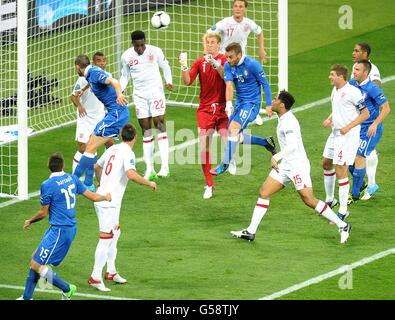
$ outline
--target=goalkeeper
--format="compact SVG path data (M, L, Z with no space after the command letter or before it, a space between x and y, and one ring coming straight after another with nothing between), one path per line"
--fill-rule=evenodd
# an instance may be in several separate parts
M225 172L229 168L229 163L235 152L238 143L250 144L263 146L274 155L276 151L274 140L272 137L264 138L243 133L243 131L256 117L260 110L261 96L261 86L263 87L266 99L266 112L270 117L272 114L272 95L270 86L262 67L259 62L243 54L240 43L231 43L226 48L226 53L227 61L224 66L224 78L226 85L226 111L229 117L228 137L228 141L223 160L217 168L209 171L214 175L219 175ZM233 94L233 83L236 90L236 101L234 109L232 104Z
M192 65L190 71L187 65L187 53L181 53L179 61L181 65L183 83L188 86L192 85L198 75L200 86L199 104L196 114L198 127L199 143L200 160L206 183L203 199L210 199L213 194L214 186L213 177L210 173L211 165L210 147L213 134L215 130L220 134L224 144L226 144L227 138L227 133L228 117L225 111L225 83L223 79L224 73L223 65L227 62L224 54L219 53L219 48L221 41L221 36L217 33L210 33L204 35L205 46L207 49L207 54L196 59Z

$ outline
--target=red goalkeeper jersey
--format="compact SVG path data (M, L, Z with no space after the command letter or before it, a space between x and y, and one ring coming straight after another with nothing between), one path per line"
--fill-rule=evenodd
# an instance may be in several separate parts
M203 57L199 57L193 64L189 73L191 79L190 84L195 80L199 73L200 90L199 103L198 111L206 111L211 113L224 110L225 108L225 83L218 73ZM214 57L215 60L221 60L222 67L226 61L226 56L221 53ZM217 108L217 110L213 110L213 108Z

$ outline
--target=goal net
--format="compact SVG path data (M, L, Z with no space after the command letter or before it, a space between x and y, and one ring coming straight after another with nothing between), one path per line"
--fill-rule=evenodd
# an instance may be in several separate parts
M198 104L199 86L185 87L182 83L178 57L181 52L188 52L189 65L202 54L202 35L217 22L224 18L232 15L233 0L160 0L156 1L136 0L47 0L24 1L8 0L0 0L0 13L1 17L0 82L1 107L0 124L0 196L19 196L26 199L26 194L21 196L21 184L28 182L20 180L18 190L18 178L21 162L27 160L27 156L18 159L18 149L25 146L28 142L17 144L19 124L25 108L27 113L25 134L32 135L76 122L76 110L69 98L78 77L74 68L74 58L80 54L86 54L91 57L97 51L103 52L107 58L107 70L119 79L120 63L120 56L131 44L130 35L132 31L140 29L146 33L147 43L161 47L169 61L173 73L174 91L165 93L169 105L194 107ZM279 32L278 9L279 3L287 0L249 0L246 15L263 28L268 62L264 67L273 91L277 92L279 79ZM166 11L171 17L170 26L164 30L157 30L152 27L150 22L152 14L157 11ZM27 46L26 57L18 60L18 43L24 33L17 29L17 18L26 17L26 25ZM255 35L250 34L246 54L258 59L258 44ZM18 91L18 78L25 69L25 95ZM131 86L129 85L125 94L131 96ZM20 14L20 10L26 10L25 15ZM17 100L22 101L18 109Z

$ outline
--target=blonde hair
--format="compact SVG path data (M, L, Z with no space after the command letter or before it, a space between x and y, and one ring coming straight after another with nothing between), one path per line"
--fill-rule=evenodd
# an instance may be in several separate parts
M217 32L209 32L205 34L204 33L203 39L205 42L207 38L216 38L218 43L221 43L222 39L220 34Z

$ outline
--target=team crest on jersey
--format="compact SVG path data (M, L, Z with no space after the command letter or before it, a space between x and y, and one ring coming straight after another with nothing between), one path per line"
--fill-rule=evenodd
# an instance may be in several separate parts
M244 32L248 32L249 28L248 25L244 25Z
M244 76L247 77L248 75L248 70L246 69L244 69Z
M154 54L150 53L149 52L148 59L150 63L154 62Z
M346 92L342 92L340 96L342 99L346 96Z

